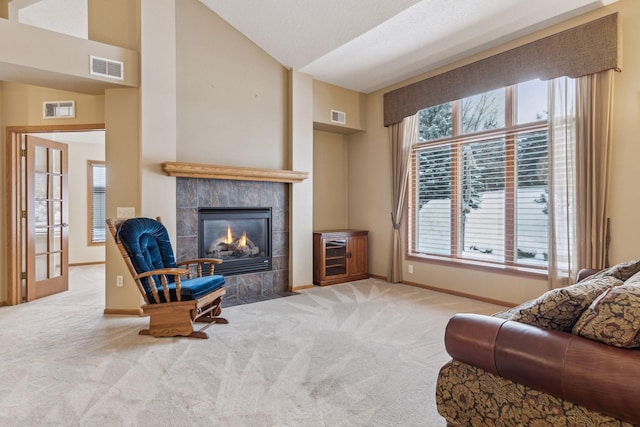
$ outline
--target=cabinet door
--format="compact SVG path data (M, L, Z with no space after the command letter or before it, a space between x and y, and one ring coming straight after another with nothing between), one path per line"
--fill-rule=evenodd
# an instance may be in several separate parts
M348 251L349 252L348 259L348 274L351 276L367 274L368 272L368 241L367 236L353 236L349 238Z
M331 279L348 275L347 256L347 240L343 238L344 239L328 239L324 240L325 267L324 278Z

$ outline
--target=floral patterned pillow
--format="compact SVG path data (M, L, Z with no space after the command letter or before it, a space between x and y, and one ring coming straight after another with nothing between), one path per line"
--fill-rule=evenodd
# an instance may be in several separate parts
M574 325L583 313L600 294L613 287L623 285L622 281L612 276L604 276L606 277L590 278L573 285L548 291L536 299L526 302L510 310L511 316L510 320L516 321L548 329L571 332Z
M573 328L572 332L577 335L618 347L627 348L635 348L640 346L640 277L636 280L628 280L624 285L610 289L597 298L585 311Z
M627 279L624 283L626 285L635 284L640 285L640 272Z
M640 271L640 260L633 260L631 261L623 262L615 265L605 270L603 270L593 275L588 277L588 279L612 276L624 282L631 278L633 276Z

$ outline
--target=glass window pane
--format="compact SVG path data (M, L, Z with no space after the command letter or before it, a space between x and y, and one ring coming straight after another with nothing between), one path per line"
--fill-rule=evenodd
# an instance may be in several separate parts
M429 141L452 136L452 103L447 103L427 108L419 111L418 114L419 141Z
M523 124L543 120L547 120L548 116L547 89L547 82L539 80L533 80L516 85L516 110L517 124Z
M47 183L48 175L45 173L35 173L34 181L35 197L37 199L46 199L48 196L48 188Z
M51 225L57 225L61 224L62 220L62 202L51 202L53 215L52 221Z
M505 144L503 139L494 140L462 145L461 156L461 196L460 239L462 243L462 256L471 258L495 261L502 261L504 257L505 216L504 212L505 200Z
M452 148L448 145L433 147L421 150L417 153L416 167L417 171L416 180L417 201L416 236L414 250L421 253L444 255L451 255L451 225L452 221L451 202L452 187L451 183L452 159Z
M90 163L91 171L91 181L90 185L92 186L90 216L89 220L92 226L91 233L91 243L104 243L106 239L106 168L104 164Z
M485 130L501 128L505 127L505 89L498 89L492 91L462 99L461 102L461 134L467 134Z
M62 150L50 149L51 161L52 161L51 168L51 172L56 173L61 173L62 155Z
M548 247L547 235L548 231L548 143L547 132L535 132L517 136L517 172L516 213L516 255L518 263L543 266L547 265Z
M60 251L62 248L61 244L62 240L62 226L52 227L53 233L53 242L52 251Z
M49 233L48 235L49 230L47 227L35 228L35 252L41 254L39 253L44 253L48 252L49 246L48 244L49 240Z
M61 275L61 254L60 252L56 252L49 255L49 272L50 276L48 277L52 278L57 277Z
M39 172L48 172L47 148L40 146L35 146L35 170Z
M91 166L93 167L92 171L93 187L106 187L106 168L104 164L95 164Z
M48 203L45 199L45 201L34 201L35 213L35 219L36 227L40 227L48 225Z
M43 280L48 278L48 261L49 255L39 255L35 257L35 280Z
M547 83L535 80L473 96L419 112L420 141L425 142L414 147L412 167L413 177L409 217L412 228L409 235L411 252L418 254L436 255L490 262L495 264L514 263L544 269L547 265L548 244L547 203L548 198Z
M59 200L62 198L62 176L56 175L52 175L51 178L52 187L51 198Z

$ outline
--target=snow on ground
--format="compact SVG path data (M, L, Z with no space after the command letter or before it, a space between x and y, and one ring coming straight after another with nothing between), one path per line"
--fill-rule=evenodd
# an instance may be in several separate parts
M468 214L465 229L465 239L462 256L471 258L501 261L504 255L504 190L481 193L481 200L478 209L474 209ZM531 258L520 257L520 263L546 265L548 216L542 212L545 205L534 201L544 193L544 187L527 187L519 189L517 193L516 214L517 227L516 246L521 252L531 254ZM448 255L450 251L450 232L451 216L449 199L431 200L422 207L418 214L419 228L417 232L418 252Z

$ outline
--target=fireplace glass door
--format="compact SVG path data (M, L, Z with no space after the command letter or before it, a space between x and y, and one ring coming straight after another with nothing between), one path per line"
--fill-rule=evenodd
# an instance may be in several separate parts
M205 258L217 258L222 259L223 263L215 267L216 274L231 275L271 270L271 208L199 208L199 256Z

